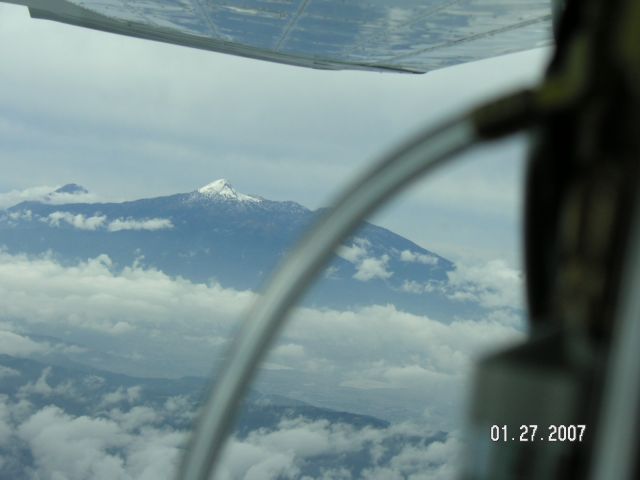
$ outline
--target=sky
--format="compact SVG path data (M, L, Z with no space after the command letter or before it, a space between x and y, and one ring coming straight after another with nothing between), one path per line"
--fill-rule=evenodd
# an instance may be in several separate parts
M294 200L312 209L327 205L352 178L404 138L505 90L534 83L543 73L549 50L540 49L439 70L423 75L341 71L319 71L252 60L108 34L29 18L26 8L0 4L0 60L4 68L0 84L0 192L15 194L29 188L77 182L88 188L97 199L130 199L191 191L218 178L227 178L239 191L277 200ZM519 267L521 191L526 140L521 138L471 152L451 167L414 186L373 218L375 222L451 259L503 259Z

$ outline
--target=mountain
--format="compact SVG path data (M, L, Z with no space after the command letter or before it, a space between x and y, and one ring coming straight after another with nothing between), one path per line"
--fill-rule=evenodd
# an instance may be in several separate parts
M181 276L195 282L217 281L224 287L256 290L263 284L270 273L323 210L313 211L293 201L272 201L258 196L239 193L226 179L219 179L191 192L117 203L90 203L74 202L73 195L88 193L86 188L70 183L52 193L71 196L70 203L51 202L46 200L23 202L0 212L0 245L12 253L40 254L51 251L61 262L68 264L107 253L118 269L135 263L158 269L172 276ZM476 310L480 306L467 302L451 299L447 287L448 273L455 268L452 262L388 230L365 222L354 236L345 242L306 301L308 305L341 308L390 303L410 312L434 315L446 319L457 313Z
M53 194L57 193L58 194L63 193L75 195L73 194L87 194L90 192L83 187L74 183L70 183L58 188L54 190Z

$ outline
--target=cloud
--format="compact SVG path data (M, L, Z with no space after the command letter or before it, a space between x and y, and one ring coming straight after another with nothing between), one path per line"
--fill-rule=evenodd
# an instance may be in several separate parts
M115 232L127 230L144 230L151 231L174 228L170 219L156 218L137 220L130 218L125 219L119 218L108 222L106 216L97 213L91 216L86 216L83 214L73 214L69 212L60 211L56 211L45 217L40 219L52 226L57 227L63 222L77 229L94 231L105 227L109 232ZM20 212L22 218L31 220L31 212L27 210L27 213ZM10 213L9 217L14 219Z
M399 311L391 305L377 305L353 311L300 308L270 356L287 369L274 372L295 375L277 385L278 394L288 395L293 389L308 399L322 399L320 392L332 391L332 402L343 410L388 412L389 406L407 409L432 428L451 427L458 403L473 359L491 348L522 338L510 319L494 314L471 319L453 319L447 324L430 318ZM105 333L94 346L103 345L110 335L130 353L130 341L143 353L141 362L158 349L163 363L155 373L165 372L167 363L176 364L191 374L208 362L195 369L187 354L200 350L205 358L211 358L211 343L201 340L208 334L227 339L244 304L254 299L256 295L172 278L157 271L134 266L116 272L107 256L64 267L49 258L0 253L0 302L3 318L19 320L22 327L37 326L39 331L65 331L80 336L92 331ZM162 427L165 416L194 411L186 399L172 398L159 410L140 404L141 392L135 388L118 388L102 396L103 417L74 416L59 409L40 410L13 427L14 435L27 445L34 457L34 472L47 479L56 471L70 479L91 477L134 478L162 478L174 469L185 434ZM218 478L299 478L305 467L323 456L362 448L373 462L354 478L408 478L429 472L428 478L451 478L452 460L445 460L457 441L453 437L428 445L405 444L391 455L381 455L396 426L383 432L358 430L330 423L297 421L283 422L277 430L257 432L233 442ZM22 387L21 398L71 396L77 385L52 383L48 369L35 381ZM349 478L351 474L337 465L325 466L314 478ZM49 445L55 435L67 442L65 446ZM22 340L10 332L4 336L17 346ZM360 402L354 391L365 392L367 403ZM40 348L29 343L25 353L36 352ZM114 327L124 321L129 328L121 331ZM62 461L75 469L67 472ZM83 434L87 445L79 446Z
M17 332L8 324L0 324L0 354L3 354L18 357L40 357L55 354L72 355L85 353L86 349L77 345L67 344L51 341L35 340Z
M41 392L29 391L24 385L20 392L20 399L0 394L0 474L1 478L28 478L80 480L88 479L161 480L174 478L178 460L182 452L188 433L170 426L173 420L194 412L193 403L181 401L181 397L169 397L166 403L155 408L143 405L140 397L132 398L133 404L124 409L99 410L98 414L74 414L75 407L66 407L70 402L49 398L52 404L39 409L35 408ZM166 405L173 405L173 410Z
M400 255L400 260L404 262L416 263L420 263L434 266L438 264L438 259L436 256L427 254L422 254L418 252L413 252L409 250L403 250Z
M10 467L32 478L77 480L86 479L161 480L175 478L178 462L186 444L187 432L169 427L172 412L163 407L153 408L139 404L133 405L127 410L114 409L97 416L72 414L59 406L51 405L36 409L28 402L16 402L6 396L0 396L0 453L11 452L14 464L0 463L0 475L8 474ZM275 427L253 430L244 438L231 437L216 473L216 478L224 480L266 480L306 478L333 479L454 478L462 445L456 432L434 438L434 431L422 426L407 424L395 424L386 428L358 427L344 423L300 418L283 418ZM32 458L31 465L15 463L24 458Z
M368 480L400 480L408 478L418 480L450 480L458 477L460 472L462 446L458 434L454 433L448 436L446 440L441 442L434 442L426 446L405 445L397 455L393 456L387 465L383 465L373 468L366 469L361 477Z
M18 347L30 347L23 354L43 355L55 351L101 369L107 361L112 368L140 375L208 375L212 363L222 351L233 333L244 310L256 298L254 293L222 288L219 284L195 284L181 278L173 278L159 271L135 265L116 270L110 258L105 255L69 266L62 265L49 256L30 257L23 255L10 255L0 250L0 318L5 320L4 328L12 332L28 330L60 339L65 346L50 345L46 348L25 340L20 342L9 339L0 345L14 353ZM84 353L75 347L80 344L88 350Z
M133 404L140 399L141 393L142 390L140 386L133 386L125 389L124 387L119 387L115 391L105 394L100 404L100 405L104 407L112 405L119 404L125 402L129 404Z
M425 293L429 293L437 291L443 291L444 287L443 283L438 281L430 281L425 283L421 283L416 281L410 280L405 280L399 289L408 293L418 294Z
M110 418L117 421L120 424L128 431L136 431L148 425L160 425L164 419L161 411L156 411L155 409L148 406L140 405L136 405L127 410L122 410L118 408L112 409L109 413Z
M228 448L226 456L216 473L216 478L229 479L257 479L274 480L278 478L304 478L305 467L312 466L313 478L326 479L394 479L417 478L445 480L455 478L459 464L459 456L462 445L456 432L439 441L406 441L412 437L418 439L428 437L424 429L405 424L394 425L385 429L364 428L358 429L348 425L323 421L311 421L300 419L282 420L275 431L263 429L253 432L244 440L233 439ZM325 462L336 457L343 461Z
M323 275L325 279L333 279L338 278L337 275L340 269L334 266L330 266L325 269L325 270Z
M191 424L195 419L197 412L195 411L194 402L190 397L183 395L175 395L168 398L164 403L163 408L167 416L168 416L182 422Z
M353 239L353 243L351 246L341 245L336 251L337 255L351 263L355 264L359 262L367 253L367 249L372 245L367 239L357 237Z
M357 270L353 277L358 280L365 282L376 278L385 279L390 277L394 274L386 269L390 258L385 254L378 258L373 257L362 259L356 268Z
M185 436L185 432L176 432L169 428L156 429L145 411L131 409L129 418L94 418L86 416L73 416L54 406L48 406L34 413L24 422L16 426L15 435L27 447L34 459L34 476L45 479L64 478L70 480L79 480L90 478L98 480L119 479L168 479L172 477ZM130 421L137 416L138 422ZM136 431L142 425L146 428Z
M32 212L32 211L28 209L26 210L14 211L7 214L9 215L7 215L9 219L14 220L20 220L31 221L33 217Z
M524 286L522 272L512 267L503 260L496 259L486 262L473 262L461 261L456 264L454 270L447 272L448 281L429 281L423 283L406 279L400 287L401 291L414 294L437 292L455 301L475 303L495 313L501 310L520 310L524 308L523 292Z
M495 308L506 307L518 309L523 309L523 280L521 272L509 266L505 261L497 259L488 262L471 264L463 262L459 262L454 270L448 273L450 288L449 297L455 300L468 300L475 301L488 308Z
M106 216L102 215L95 215L88 217L82 214L72 214L68 212L56 211L48 215L43 221L47 222L52 226L59 227L61 222L67 223L73 227L82 230L89 230L93 231L104 225L106 221Z
M72 204L77 203L96 203L101 199L96 194L88 192L78 193L61 192L53 191L42 201L45 203L56 205Z
M392 272L388 271L387 267L390 257L385 254L379 257L367 257L371 244L367 239L355 237L351 246L342 245L336 250L336 254L340 257L355 265L356 271L352 278L365 282L377 278L386 279L392 276Z
M76 393L71 382L60 383L54 387L49 384L48 379L51 374L51 367L46 367L42 372L40 376L36 382L30 382L19 388L18 397L27 397L33 395L37 395L46 397L55 396L69 397L72 398L76 395Z
M175 327L191 324L192 328L184 329L205 332L212 323L225 324L256 296L251 293L224 289L217 285L194 284L181 278L174 279L157 270L131 266L117 273L113 268L113 263L108 256L102 255L70 267L65 267L48 256L30 257L23 255L12 255L0 251L0 298L6 302L0 309L0 313L6 318L22 318L35 325L50 323L91 330L117 335L138 328L162 328L167 333ZM217 312L216 321L211 319L211 312Z
M33 201L42 202L52 204L85 203L90 203L98 201L97 196L91 193L76 193L54 192L60 186L49 186L43 185L22 189L15 189L8 192L0 193L0 209L6 209L22 202Z
M0 193L0 209L4 209L25 201L40 201L46 197L46 195L53 191L56 188L48 186L39 186L37 187L33 187L21 190L12 190L8 192Z
M208 375L212 363L221 358L244 313L256 298L254 293L224 288L215 283L197 284L137 265L116 269L106 255L65 267L48 256L31 257L0 252L0 317L5 319L4 345L12 351L35 356L58 352L101 368L112 368L138 375ZM455 412L451 398L459 399L473 360L486 351L522 339L521 319L513 313L491 310L469 317L435 319L400 311L392 305L375 305L353 310L298 308L263 367L265 381L259 387L271 393L302 395L307 399L326 398L327 388L334 392L323 406L387 416L389 401L398 406L397 416L419 415L427 403L440 413L445 424ZM65 343L37 344L14 333L18 328L52 336L63 336ZM367 403L354 402L353 389L369 390ZM124 397L126 391L115 391L113 401ZM397 396L394 389L404 389L412 394ZM270 375L276 375L279 383L269 384ZM84 353L70 346L83 345L87 349ZM109 357L97 356L97 352L107 352Z
M0 330L0 354L21 357L33 355L35 353L42 353L49 350L48 346L42 343L33 341L27 337L18 334L11 331L4 330Z
M147 230L151 231L165 229L170 229L174 227L173 223L169 219L155 218L139 220L135 220L130 218L124 219L119 218L110 222L107 228L109 231L113 232L125 230Z

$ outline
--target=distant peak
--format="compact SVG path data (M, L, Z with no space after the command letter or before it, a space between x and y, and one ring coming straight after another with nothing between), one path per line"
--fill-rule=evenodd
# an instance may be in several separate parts
M254 197L237 192L230 183L226 179L222 178L208 184L198 189L198 193L208 197L222 197L228 199L245 202L245 201L252 202L260 202L259 198Z
M56 189L53 193L79 194L89 194L88 190L81 186L74 183L70 183Z
M233 187L228 181L227 179L222 178L208 184L198 189L198 192L204 194L217 194L225 196L232 195L236 195L237 193Z

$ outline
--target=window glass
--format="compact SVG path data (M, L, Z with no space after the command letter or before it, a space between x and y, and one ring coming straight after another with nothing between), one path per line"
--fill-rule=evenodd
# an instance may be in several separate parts
M0 167L0 476L8 478L171 478L208 379L258 291L298 237L348 181L403 138L485 98L539 79L548 52L539 50L454 67L420 76L358 72L323 72L260 62L139 40L30 19L25 8L1 4L0 9ZM221 470L230 478L395 478L423 472L430 478L452 478L459 446L465 384L472 361L481 352L518 339L524 332L519 224L525 138L518 138L476 151L402 194L343 244L274 347L251 391Z

